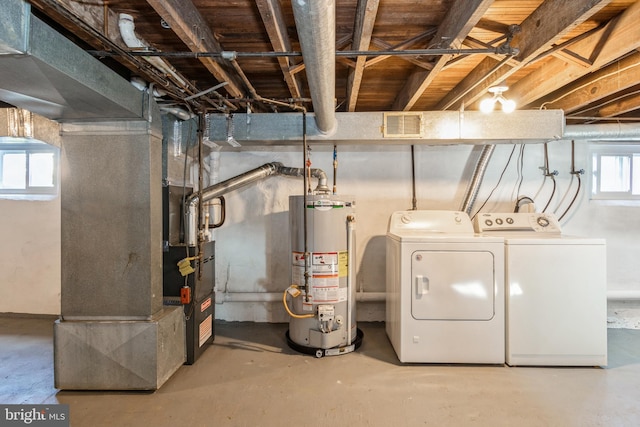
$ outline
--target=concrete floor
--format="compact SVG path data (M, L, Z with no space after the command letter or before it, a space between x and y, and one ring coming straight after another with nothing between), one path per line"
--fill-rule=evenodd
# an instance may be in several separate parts
M184 366L157 392L99 392L59 391L53 388L52 319L0 317L0 404L69 403L71 426L290 426L419 426L640 426L640 330L609 329L609 366L605 368L515 368L496 366L400 365L380 323L358 323L365 335L363 345L356 353L319 359L296 353L287 347L284 336L286 324L217 323L216 341L193 366Z

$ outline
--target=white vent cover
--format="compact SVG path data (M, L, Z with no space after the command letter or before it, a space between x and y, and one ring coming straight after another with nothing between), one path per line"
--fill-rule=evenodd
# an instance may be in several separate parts
M392 137L397 138L408 137L420 137L423 135L422 122L422 112L386 112L384 115L384 122L383 131L384 137Z

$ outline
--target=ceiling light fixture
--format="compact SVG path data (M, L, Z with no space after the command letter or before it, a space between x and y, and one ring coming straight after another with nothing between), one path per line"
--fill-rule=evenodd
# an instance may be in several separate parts
M482 100L480 104L480 110L484 113L489 113L493 111L497 102L501 103L502 111L506 113L510 113L514 111L516 107L515 101L506 99L502 93L508 90L508 86L495 86L489 88L488 91L493 94L493 98L487 98Z

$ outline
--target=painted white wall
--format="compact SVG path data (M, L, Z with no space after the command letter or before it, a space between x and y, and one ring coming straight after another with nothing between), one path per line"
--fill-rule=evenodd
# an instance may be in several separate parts
M56 315L60 314L61 265L60 208L60 196L52 200L43 201L9 200L0 198L0 313L22 313Z
M285 177L270 177L259 183L227 195L227 223L215 233L216 243L217 290L229 292L282 292L289 284L288 198L289 194L302 194L302 180ZM356 198L357 235L356 240L357 271L356 286L367 293L384 291L385 271L385 235L389 216L392 212L411 208L411 155L409 146L380 147L339 146L338 193L352 195ZM567 234L606 238L608 245L608 281L610 290L640 290L640 266L636 261L640 254L640 217L635 206L609 206L588 199L589 167L587 143L578 142L575 151L575 168L585 170L581 191L572 208L560 222ZM481 148L469 146L415 146L417 209L435 209L458 210ZM545 180L539 168L544 164L544 147L540 145L526 145L521 155L521 146L517 146L498 186L482 211L513 211L517 195L535 198L538 210L542 210L551 196L552 184L549 178ZM302 151L291 148L272 152L261 151L223 152L220 156L219 180L224 180L270 161L279 161L288 166L302 166ZM547 210L561 216L569 204L577 187L577 179L571 175L571 141L558 141L548 144L550 169L558 171L556 191ZM288 321L280 303L218 303L217 318L227 320ZM498 182L514 145L499 145L494 152L473 211L480 208ZM314 147L311 156L313 167L323 168L332 180L332 153L330 147ZM359 320L384 320L383 304L358 303Z
M289 284L288 195L302 193L302 179L274 176L226 195L227 219L225 225L215 231L217 276L216 285L218 291L239 292L282 292ZM58 314L60 309L60 203L58 199L36 202L0 200L0 312ZM385 249L384 242L388 219L392 212L411 208L411 155L409 146L381 147L339 146L338 193L356 196L356 217L357 287L366 292L384 291L385 269L384 265ZM585 173L581 195L561 223L566 234L607 238L609 290L640 290L640 217L637 206L611 205L589 200L586 192L589 180ZM472 170L479 153L479 146L415 146L418 209L459 209ZM551 182L543 179L539 167L543 165L543 145L527 145L520 168L518 145L500 184L483 211L511 211L521 175L520 194L535 198L540 210L546 203L551 193ZM297 148L275 148L269 151L263 150L220 153L218 180L224 180L271 161L279 161L288 166L301 167L303 154ZM559 171L557 190L548 210L562 214L577 187L575 178L571 181L571 148L569 140L549 143L550 169ZM260 303L224 303L216 304L216 318L225 320L288 321L280 302ZM479 208L497 183L513 147L509 145L498 145L492 158L474 209ZM332 147L313 147L312 167L322 167L332 180ZM384 305L378 303L358 303L359 320L384 320ZM586 143L579 141L576 145L576 168L588 170L588 152Z

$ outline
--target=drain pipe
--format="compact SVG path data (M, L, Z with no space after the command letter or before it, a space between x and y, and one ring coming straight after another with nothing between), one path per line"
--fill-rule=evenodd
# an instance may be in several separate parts
M305 176L303 168L297 168L285 167L281 162L271 162L232 178L210 186L201 191L202 203L217 198L227 193L243 187L264 178L277 174L298 177ZM197 243L197 224L198 220L197 209L200 199L199 193L195 192L185 199L185 220L186 228L185 237L186 243L190 246L195 246ZM330 191L327 185L327 175L322 169L311 169L311 175L319 180L315 191L319 193L329 193Z
M134 19L130 14L120 13L118 23L120 34L127 47L134 49L146 49L149 47L135 35L135 28ZM182 79L168 63L159 57L151 56L145 56L144 59L166 75L170 75L182 88L188 87L187 82Z
M490 159L495 149L495 144L485 145L476 164L472 178L467 188L460 210L470 215L485 174Z
M335 110L335 0L310 1L306 0L292 0L292 7L302 53L317 126L321 133L329 135L335 132L337 125Z

